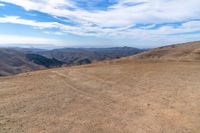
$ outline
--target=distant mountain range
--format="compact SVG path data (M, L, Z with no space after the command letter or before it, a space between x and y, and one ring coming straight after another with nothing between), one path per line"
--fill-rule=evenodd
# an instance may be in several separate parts
M146 50L142 49L127 47L114 47L112 48L66 48L50 50L36 49L14 48L0 48L0 76L5 76L17 74L23 72L37 70L41 69L57 67L66 66L76 65L87 64L94 62L105 60L115 59L128 56L137 54Z

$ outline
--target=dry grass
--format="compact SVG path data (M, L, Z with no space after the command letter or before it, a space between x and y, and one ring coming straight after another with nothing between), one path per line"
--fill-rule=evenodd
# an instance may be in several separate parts
M23 74L11 77L0 78L0 133L54 133L104 133L200 133L200 63L196 62L137 62L131 59L121 61L101 63L90 65L76 67L46 70Z
M158 60L158 59L163 61L164 60L188 61L200 61L200 41L196 41L198 42L193 42L182 44L173 45L167 46L162 47L151 50L144 53L138 54L136 57L140 59L147 60L151 59L152 60Z

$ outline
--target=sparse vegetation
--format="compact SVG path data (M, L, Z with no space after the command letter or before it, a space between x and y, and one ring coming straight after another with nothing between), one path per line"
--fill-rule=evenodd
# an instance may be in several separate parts
M28 71L38 70L47 68L58 67L62 66L64 63L66 67L67 66L77 65L88 64L98 61L114 59L126 56L134 55L143 51L145 51L140 49L127 47L119 47L117 48L67 48L51 50L33 49L14 48L10 48L4 49L5 48L0 48L0 58L1 56L0 65L0 76L5 76L12 75Z
M50 59L40 55L34 54L26 54L26 57L31 61L32 61L37 64L40 65L44 66L48 68L55 67L59 67L63 65L65 63L63 62L62 62L58 60L57 60L54 58Z

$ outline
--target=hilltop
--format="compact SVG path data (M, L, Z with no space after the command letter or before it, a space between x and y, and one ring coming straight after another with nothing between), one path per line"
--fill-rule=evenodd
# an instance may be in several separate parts
M178 57L172 53L182 53L183 47L192 47L192 53L198 48L196 45L182 44L181 45L169 46L149 51L141 54L112 61L107 61L86 65L77 66L62 68L57 68L25 73L14 76L4 77L0 77L0 133L19 133L26 132L33 133L37 132L48 133L64 133L68 132L73 133L131 133L198 133L200 132L200 105L200 62L195 60L190 62L174 58L171 62L172 57ZM157 61L152 60L152 56L147 57L147 53L154 53L151 51L159 51L159 49L168 49L167 54L162 54ZM181 54L181 59L189 57ZM156 54L153 56L157 58Z
M197 42L192 42L181 44L172 45L160 47L152 50L147 51L143 53L139 54L136 56L135 57L139 59L146 60L165 60L182 61L200 61L200 41L195 41Z

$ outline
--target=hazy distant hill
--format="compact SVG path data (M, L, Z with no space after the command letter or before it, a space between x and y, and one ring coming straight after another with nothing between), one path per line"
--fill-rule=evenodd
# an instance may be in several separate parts
M105 60L116 59L123 57L132 56L128 58L134 58L142 60L160 60L165 61L165 60L188 61L200 61L200 41L195 42L191 42L189 43L172 45L161 47L144 52L146 50L128 47L124 47L102 48L68 48L49 50L35 49L13 48L0 48L0 58L1 56L0 64L0 76L17 74L18 73L29 71L42 69L55 67L75 65L85 64L89 64L93 62Z
M26 54L26 56L29 60L34 62L36 64L41 65L48 68L54 67L61 66L65 63L63 62L62 62L53 58L51 59L45 57L37 54Z
M42 51L36 52L39 54L44 56L48 58L54 58L61 61L66 63L67 65L82 64L87 64L96 61L106 60L110 59L114 59L122 57L124 57L136 54L144 51L145 50L135 48L127 47L115 47L111 48L71 48L57 49L49 51Z
M67 48L51 50L34 49L14 48L0 48L0 58L1 56L0 65L0 76L11 75L23 72L35 70L42 69L46 68L59 67L63 65L72 65L87 64L91 63L95 61L99 61L109 59L114 59L122 57L127 56L133 55L138 53L144 51L139 49L127 47L119 47L117 48Z
M27 59L25 53L22 52L17 50L11 49L1 48L0 51L0 76L9 75L17 74L18 73L27 71L40 69L43 68L43 67L32 62Z

